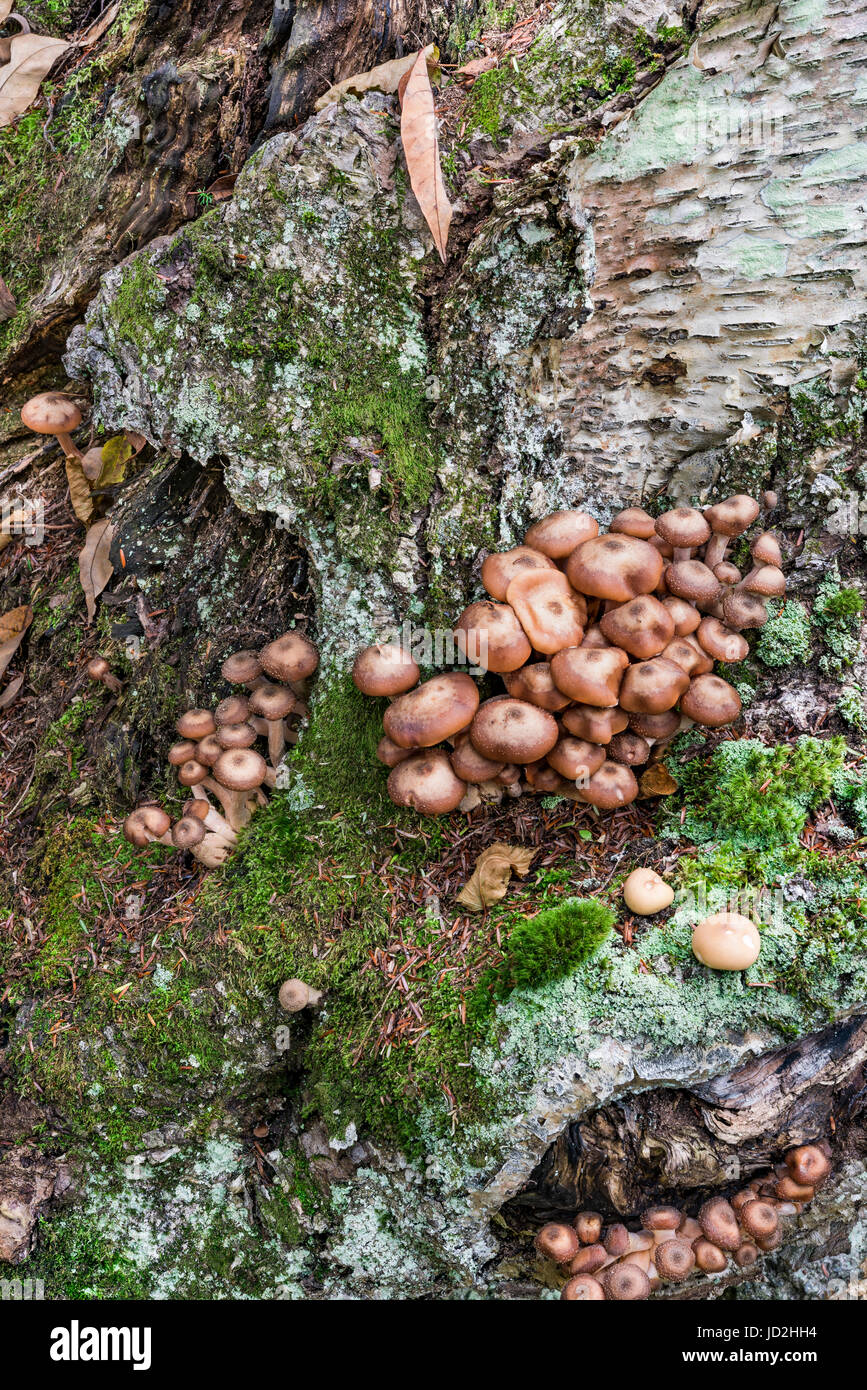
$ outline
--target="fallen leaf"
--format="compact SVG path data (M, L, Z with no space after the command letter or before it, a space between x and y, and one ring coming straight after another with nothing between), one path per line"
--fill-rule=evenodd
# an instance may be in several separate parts
M67 51L70 46L66 41L30 33L21 33L12 38L9 61L0 69L0 128L8 126L27 110L38 94L41 83L61 54Z
M0 710L6 709L13 703L23 686L25 677L23 673L15 677L0 695Z
M455 76L460 79L474 79L478 76L489 71L498 66L499 60L498 56L492 54L472 60L456 70Z
M648 768L642 773L639 782L639 793L641 797L669 796L678 790L678 784L671 775L663 764L659 763Z
M130 438L125 433L111 438L101 448L102 464L97 480L97 487L106 487L115 485L123 480L127 463L136 451Z
M8 289L2 277L0 277L0 322L13 317L17 312L17 305L14 297Z
M80 581L85 595L88 619L92 623L96 610L96 599L103 590L113 574L113 566L108 556L113 538L113 528L109 518L103 518L88 529L84 548L79 556L79 567Z
M404 92L401 116L401 135L412 188L426 221L432 232L435 244L444 263L446 258L446 246L452 215L452 208L447 195L441 172L433 94L428 73L424 49L417 56Z
M102 37L118 16L121 6L121 0L114 0L82 34L78 42L81 46L89 46L94 44Z
M89 482L84 469L83 461L74 456L65 456L65 466L72 504L76 517L86 525L90 522L94 509Z
M33 609L28 605L23 605L8 612L0 617L0 676L4 673L19 645L33 618Z
M432 43L422 50L386 62L364 73L349 77L331 87L315 103L314 110L319 111L346 94L360 95L369 90L379 90L389 94L396 92L402 77L411 71L417 60L424 54L426 64L438 73L439 49Z
M0 24L4 23L11 12L13 7L14 0L0 0Z
M482 911L491 904L500 900L506 893L512 870L522 876L526 875L537 852L535 848L528 849L497 842L482 852L476 860L473 874L456 899L471 911Z

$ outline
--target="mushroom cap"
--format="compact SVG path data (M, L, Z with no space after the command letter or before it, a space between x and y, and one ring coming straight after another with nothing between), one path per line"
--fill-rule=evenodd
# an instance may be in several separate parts
M508 603L499 603L488 599L471 603L461 614L455 624L454 633L458 650L468 663L499 674L513 671L523 666L531 654L531 645L515 611Z
M657 1246L654 1253L654 1262L660 1278L667 1282L679 1283L684 1281L695 1267L696 1257L691 1244L676 1237Z
M694 928L692 936L692 950L699 962L708 967L719 970L738 971L747 969L759 958L761 941L758 930L752 921L739 913L726 911L710 915L704 919Z
M420 674L419 668L414 659L397 644L385 643L368 646L358 653L353 664L352 677L354 683L361 693L371 696L392 696L405 693L417 684Z
M583 703L576 703L563 712L562 721L568 732L591 743L605 745L609 744L613 736L623 731L629 722L629 716L617 705L604 708Z
M205 798L193 796L185 802L182 811L184 817L191 818L203 822L208 816L212 808L209 802Z
M617 647L601 648L569 647L551 656L551 674L558 689L575 701L604 708L617 705L620 686L629 663L627 654Z
M285 981L281 986L278 995L279 1004L286 1011L292 1013L299 1012L305 1008L310 1001L311 992L309 986L300 979L294 978Z
M682 713L695 722L711 728L717 728L735 721L741 712L741 699L734 687L721 678L711 674L701 674L693 680L681 698L680 705Z
M718 1246L702 1235L693 1241L692 1247L695 1257L697 1267L704 1272L713 1273L723 1272L727 1268L728 1262L726 1253Z
M768 619L768 614L763 600L757 595L749 592L741 587L726 590L722 599L722 608L725 620L729 627L738 630L763 627Z
M596 648L607 648L613 645L604 634L598 622L586 627L582 645L585 649Z
M541 794L559 794L568 789L568 784L565 778L559 773L543 758L525 765L524 774L529 787L535 792Z
M209 734L199 740L194 758L200 763L211 769L224 750L222 746L218 741L215 734Z
M635 657L643 660L658 655L671 641L674 636L675 624L670 613L658 599L651 595L642 595L604 614L599 623L601 631L610 642Z
M655 522L653 517L641 507L630 507L622 510L613 517L608 528L609 533L624 534L645 540L649 540L655 533Z
M410 748L427 748L453 736L468 726L479 705L479 691L471 676L462 672L449 672L434 677L417 686L414 690L397 697L385 712L383 722L385 734L398 746Z
M205 838L205 827L201 821L191 816L182 816L180 820L176 822L171 831L171 837L174 844L178 849L187 850L192 849Z
M488 555L481 566L481 581L487 592L497 601L505 601L509 584L516 575L528 571L556 569L554 561L540 551L524 545L516 547L506 552L495 552Z
M704 515L714 532L729 537L740 536L757 518L760 508L759 503L747 495L738 494L704 509Z
M589 777L601 767L606 758L605 749L601 746L567 734L561 737L547 755L548 764L569 781L575 781L580 778Z
M248 722L234 724L225 724L219 728L215 737L221 749L236 748L248 748L254 744L258 736L255 728Z
M589 1274L574 1276L567 1281L561 1292L561 1301L605 1301L605 1294L602 1284Z
M765 1236L760 1236L755 1238L755 1242L761 1251L765 1252L769 1252L779 1247L782 1241L782 1229L778 1226L776 1230Z
M675 663L662 657L656 657L649 660L636 663L625 672L620 690L619 704L630 713L659 714L671 709L689 688L689 678L682 668Z
M538 1253L544 1258L552 1259L557 1263L565 1263L571 1261L578 1252L579 1244L577 1235L573 1228L563 1223L548 1223L540 1229L535 1238L535 1246Z
M264 672L277 681L288 682L301 680L311 675L316 669L319 659L318 651L305 635L295 629L285 633L261 649L259 659Z
M658 742L665 741L672 737L680 725L680 716L676 710L671 709L657 714L635 712L630 714L628 718L629 727L646 739L652 739Z
M569 703L569 697L560 692L554 683L549 661L542 661L526 665L516 671L504 674L504 683L509 694L516 698L524 700L550 712L556 712L566 708Z
M665 581L670 594L703 605L713 604L719 597L723 587L712 571L700 560L690 559L672 563L665 569Z
M603 1220L602 1215L594 1211L583 1211L578 1213L573 1222L574 1227L582 1244L594 1244L598 1242L603 1228Z
M810 1201L815 1195L815 1188L811 1185L806 1185L796 1182L792 1176L788 1175L779 1179L775 1185L775 1195L783 1201L796 1202ZM755 1197L755 1193L751 1192L749 1197Z
M750 545L750 550L755 562L759 564L774 566L780 568L782 564L782 554L778 540L774 533L766 531L759 534Z
M575 592L565 575L559 570L529 570L515 576L510 583L507 592L507 600L514 610L523 629L535 650L549 656L565 647L580 645L583 638L587 615L587 606L584 596Z
M642 1227L648 1231L655 1231L677 1230L683 1218L683 1213L677 1208L671 1205L656 1205L645 1210L641 1215ZM655 875L660 883L664 882ZM624 884L624 897L625 895L626 884Z
M221 668L221 674L226 681L233 684L243 684L254 681L261 673L262 669L257 652L249 649L245 649L230 655L224 662Z
M217 727L212 712L201 708L193 708L182 714L176 721L175 728L181 738L197 740L214 733Z
M21 420L32 432L51 434L68 434L80 425L82 418L81 410L69 396L64 393L49 391L31 398L21 409Z
M462 781L470 783L481 783L497 777L506 765L503 761L487 759L475 749L468 734L464 733L457 736L451 758L451 764L456 774Z
M507 695L496 697L483 703L473 718L469 732L474 747L485 757L506 763L528 764L545 757L558 741L559 729L556 721L550 713L534 705Z
M607 755L610 760L631 767L644 765L649 759L651 750L649 743L641 736L628 729L620 733L614 735L607 746Z
M710 538L711 528L704 516L697 509L689 507L678 507L661 514L657 519L655 525L656 533L664 540L677 549L691 549L701 546Z
M198 785L208 777L209 769L207 765L200 763L196 758L191 758L178 767L178 779L181 785L189 787Z
M675 595L667 595L662 601L663 605L670 613L674 621L676 637L683 637L696 630L701 620L701 616L691 603L686 600Z
M776 1230L779 1224L779 1215L774 1205L767 1201L758 1199L743 1204L738 1213L738 1217L740 1224L749 1235L756 1239L768 1237Z
M602 810L612 810L631 803L638 795L638 784L630 768L622 764L606 760L590 778L588 784L577 788L577 792L579 799Z
M625 902L630 911L639 915L653 915L669 907L674 898L674 890L651 868L639 868L632 871L624 882L622 891ZM676 1213L677 1218L672 1229L676 1228L682 1214L672 1207L653 1208L642 1216L643 1225L649 1229L667 1229L667 1226L653 1225L647 1216L661 1213Z
M388 795L395 804L412 808L423 815L439 815L456 809L466 792L466 783L457 777L447 754L441 751L427 751L414 754L391 769L387 784Z
M627 1252L630 1247L629 1233L624 1224L618 1222L610 1224L604 1231L602 1242L608 1254L614 1258L618 1258Z
M782 572L778 567L771 565L763 565L743 580L743 589L748 592L763 597L779 597L786 593L786 580Z
M690 677L711 672L713 667L713 659L695 641L691 634L686 637L673 639L661 654L663 658L676 664Z
M745 659L749 652L749 644L741 635L715 618L706 616L701 621L697 630L697 639L702 648L715 660L727 662L739 662Z
M703 1204L698 1214L698 1221L707 1239L726 1251L736 1251L743 1241L735 1211L726 1199L718 1196L710 1199Z
M635 1263L618 1262L608 1267L604 1273L602 1283L607 1298L613 1301L634 1301L647 1299L652 1291L649 1276Z
M760 1253L758 1248L752 1241L744 1241L733 1253L734 1262L741 1268L748 1268L755 1264L759 1258Z
M570 554L566 566L566 573L573 588L590 596L622 602L653 591L658 587L664 568L663 558L655 548L646 541L628 535L608 534L587 540Z
M826 1180L831 1170L831 1161L818 1145L801 1145L785 1153L785 1163L795 1181L804 1186L818 1187Z
M246 698L242 696L232 695L220 701L215 710L213 715L216 726L242 724L248 719L250 707Z
M252 748L238 748L223 751L213 765L213 775L218 783L230 790L252 790L261 785L265 779L267 768L264 758Z
M735 565L728 561L721 561L720 563L713 566L713 573L720 582L725 585L739 584L742 577L741 571Z
M610 1257L604 1246L600 1242L582 1246L570 1263L569 1269L570 1275L589 1274L594 1274L609 1262Z
M599 532L598 522L586 512L579 510L562 510L553 513L530 526L524 537L524 544L555 560L565 558L586 540L597 537Z
M187 739L174 743L170 748L168 754L168 762L173 766L180 766L189 760L194 759L197 751L197 742Z
M95 656L89 660L86 667L86 671L89 678L96 681L101 681L105 675L109 673L110 668L105 658L101 656Z
M123 832L128 841L139 847L147 845L152 839L162 837L171 827L171 819L161 808L153 805L146 805L137 808L124 820Z
M270 721L282 720L295 708L297 702L294 693L285 686L271 683L262 683L250 696L247 709L255 715Z
M376 758L387 767L392 768L411 755L413 750L401 747L395 744L387 735L383 735L377 746L376 753Z

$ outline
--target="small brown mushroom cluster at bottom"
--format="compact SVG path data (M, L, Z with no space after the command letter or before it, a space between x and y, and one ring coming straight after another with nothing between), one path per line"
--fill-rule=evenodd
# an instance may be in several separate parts
M286 748L298 741L298 724L307 718L307 682L318 666L318 649L301 633L293 629L268 644L260 651L246 650L234 653L222 664L221 675L231 684L246 686L246 694L230 695L219 702L214 710L196 708L185 711L175 723L179 739L169 750L169 763L177 769L178 782L192 793L180 820L174 824L162 809L154 805L139 806L124 822L124 835L134 844L143 845L155 840L190 852L209 868L222 863L236 846L238 832L247 824L257 807L268 804L263 788L275 786L276 770ZM254 746L261 740L263 751Z
M572 1224L548 1223L537 1233L535 1244L539 1254L564 1268L568 1275L560 1296L565 1301L632 1301L645 1299L663 1284L679 1284L694 1274L723 1274L732 1262L736 1269L748 1268L782 1242L781 1220L798 1215L831 1173L830 1147L823 1143L798 1146L785 1153L783 1164L753 1179L730 1199L717 1195L704 1202L694 1218L673 1205L656 1205L640 1213L641 1229L631 1230L621 1223L605 1224L600 1213L581 1211Z
M506 690L480 703L479 687L467 671L449 671L420 683L417 661L397 644L371 645L356 656L352 679L363 694L389 698L378 756L389 769L388 792L394 802L431 816L526 792L562 795L608 811L631 803L640 791L634 770L651 761L678 730L696 723L714 729L734 722L742 706L735 687L713 674L714 662L741 662L750 650L742 630L760 627L767 621L765 599L785 593L779 543L765 530L751 542L752 566L744 575L726 557L728 545L746 532L760 514L760 503L740 494L703 510L678 506L655 519L636 506L618 513L603 536L595 519L582 510L559 511L530 526L520 546L485 558L480 577L489 597L470 604L457 619L453 634L460 659L473 669L500 675Z

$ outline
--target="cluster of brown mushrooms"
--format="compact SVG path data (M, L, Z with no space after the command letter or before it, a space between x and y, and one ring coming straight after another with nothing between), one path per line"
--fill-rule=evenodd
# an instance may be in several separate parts
M163 809L152 803L138 807L124 822L124 835L139 847L155 841L188 851L209 868L221 864L235 847L237 836L258 806L267 804L263 787L274 787L276 771L286 747L298 741L298 725L307 718L307 682L318 665L318 650L302 633L290 630L258 651L245 650L234 653L222 665L221 674L229 684L245 686L247 694L233 694L221 700L214 710L192 708L181 715L175 726L180 739L169 749L168 762L177 769L178 782L192 793L175 825ZM267 760L254 746L260 738L267 743Z
M641 1230L631 1231L622 1223L605 1224L600 1213L582 1210L571 1225L551 1222L540 1230L535 1241L537 1253L569 1271L560 1296L565 1301L632 1301L646 1299L663 1284L680 1284L694 1273L723 1274L732 1262L737 1270L751 1267L763 1253L775 1250L782 1240L781 1220L798 1215L831 1173L830 1148L822 1142L795 1147L784 1154L784 1162L762 1176L757 1176L729 1200L718 1195L703 1203L695 1219L673 1206L661 1205L648 1208L641 1215Z
M619 512L603 536L595 519L581 510L560 511L530 526L521 546L485 558L480 577L489 597L469 604L453 630L461 659L502 677L506 691L482 702L475 680L464 671L448 672L419 683L419 666L398 644L380 644L363 649L354 661L353 680L362 693L390 698L377 757L389 768L388 791L393 801L431 816L527 791L568 796L607 811L633 802L639 790L635 774L680 729L694 723L715 729L735 721L742 705L736 689L713 673L714 662L741 662L750 650L742 631L767 622L766 599L786 592L778 540L765 529L751 541L752 565L745 575L727 558L728 547L755 523L763 507L750 496L736 495L703 510L678 506L655 519L638 506ZM762 502L769 511L777 498L767 492Z

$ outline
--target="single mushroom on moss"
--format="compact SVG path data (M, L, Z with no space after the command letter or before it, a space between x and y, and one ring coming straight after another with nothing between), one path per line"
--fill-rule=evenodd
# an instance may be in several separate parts
M297 1013L308 1007L316 1006L323 997L323 993L313 988L298 978L287 979L281 986L278 995L279 1004L286 1012Z
M121 682L111 671L107 661L103 656L95 656L88 663L86 669L88 677L93 681L101 683L114 694L120 693L123 687Z
M749 968L758 959L761 948L761 941L758 930L752 921L739 913L723 911L706 917L694 928L692 936L692 951L701 964L714 969L728 971L740 971Z
M625 902L630 911L639 915L653 915L670 906L674 898L674 890L651 868L639 868L632 871L624 882L622 891ZM651 1213L645 1213L642 1218L644 1225L650 1229L655 1229L647 1219L649 1214L664 1212L675 1213L674 1228L678 1223L681 1214L672 1208L653 1208Z
M21 408L21 418L26 427L36 433L54 435L65 455L79 459L84 456L71 437L71 433L82 423L81 411L72 398L64 393L48 391L32 398Z
M373 697L392 697L409 691L418 683L420 672L416 661L396 643L382 643L368 646L357 654L352 669L353 682L361 693Z

